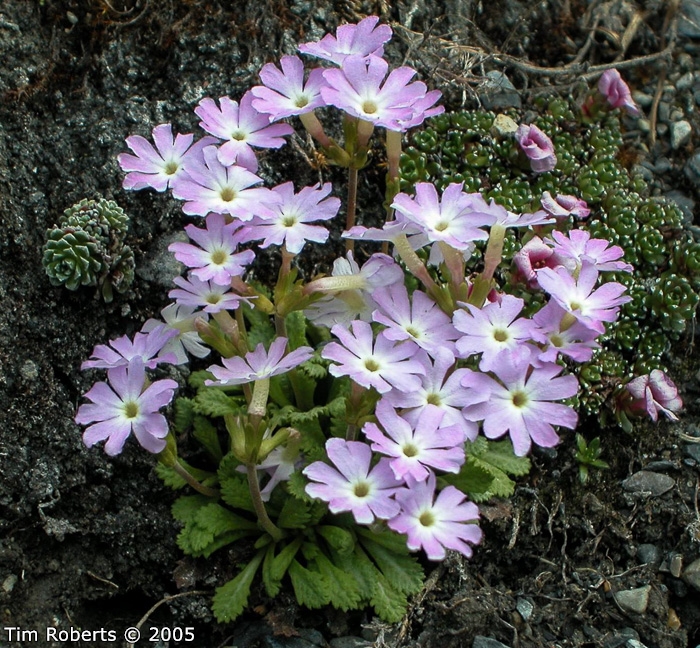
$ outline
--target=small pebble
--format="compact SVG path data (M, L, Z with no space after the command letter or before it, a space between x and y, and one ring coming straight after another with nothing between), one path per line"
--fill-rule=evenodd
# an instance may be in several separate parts
M660 557L658 549L654 544L640 544L637 550L637 558L641 564L653 564L658 562Z
M653 96L642 92L632 92L633 101L641 107L646 108L650 107L653 101Z
M616 592L613 596L618 605L624 610L628 612L633 612L639 614L643 614L647 608L649 600L649 596L651 589L651 585L647 585L642 587Z
M700 592L700 558L698 558L689 565L687 567L684 571L682 575L683 580L689 585Z
M534 610L534 606L531 602L526 599L522 598L518 598L516 604L516 608L523 620L526 622L531 618Z
M689 89L693 85L694 81L694 76L693 72L688 72L681 76L676 83L676 88L681 91Z
M643 470L636 473L623 481L622 485L625 490L632 493L647 493L653 497L659 496L671 490L675 485L675 480L667 475Z
M492 638L486 637L480 635L476 635L472 644L472 648L509 648L506 645Z
M671 555L669 562L669 569L672 576L676 578L680 577L682 569L683 562L683 558L681 554L675 554Z
M643 118L639 118L637 122L637 126L641 132L646 133L650 132L651 128L651 126L649 120Z
M660 137L664 137L668 131L669 129L668 125L665 123L661 123L657 125L657 133Z
M692 128L689 122L685 120L675 122L671 124L671 145L674 150L676 150L689 142L692 132Z

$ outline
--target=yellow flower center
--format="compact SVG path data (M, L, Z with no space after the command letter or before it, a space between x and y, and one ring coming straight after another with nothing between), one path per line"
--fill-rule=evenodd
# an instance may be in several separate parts
M236 197L236 193L233 189L229 187L224 187L220 192L220 197L222 201L227 202L231 202Z
M129 401L124 404L124 414L127 418L132 419L136 418L139 414L139 406L137 402Z

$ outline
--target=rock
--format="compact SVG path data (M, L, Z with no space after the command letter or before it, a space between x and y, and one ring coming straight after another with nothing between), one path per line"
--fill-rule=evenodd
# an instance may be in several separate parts
M493 70L486 73L487 79L480 88L479 96L483 107L487 110L496 110L514 107L521 108L521 99L519 93L504 73L496 70Z
M647 648L645 644L644 644L638 640L634 639L630 639L625 643L625 648Z
M650 107L653 101L653 96L639 91L632 92L632 97L636 104L641 107L646 108Z
M700 151L688 159L684 168L684 172L687 178L695 185L696 189L700 189Z
M680 91L686 90L692 87L694 80L694 76L693 72L687 72L679 78L676 82L676 89Z
M185 265L177 261L172 253L168 251L168 246L175 242L189 242L189 238L184 231L179 231L169 235L161 237L156 241L147 257L136 267L136 274L143 279L164 288L173 288L172 279L181 275Z
M684 451L686 455L692 459L697 463L700 463L700 444L694 443L689 443L684 446Z
M693 39L700 39L700 7L695 0L683 0L681 4L678 22L678 35Z
M641 564L653 564L659 562L660 557L660 553L657 547L652 544L641 544L637 549L637 558Z
M622 482L623 488L629 492L639 494L648 494L653 497L657 497L671 490L675 485L675 480L667 475L666 475L643 470L636 473Z
M621 609L627 612L631 612L639 614L643 614L646 610L649 602L649 596L651 589L651 585L647 585L642 587L617 592L613 594L614 599Z
M524 598L518 598L516 604L516 608L522 619L526 622L531 618L534 610L534 605L528 600Z
M671 124L671 145L674 150L676 150L688 143L690 140L692 128L689 122L685 120L680 120Z
M506 115L502 114L498 114L493 123L490 130L491 134L495 137L504 138L513 136L518 128L518 124L513 119Z
M497 640L482 636L476 635L472 644L472 648L509 648L509 647Z
M688 565L682 574L682 580L700 592L700 557Z
M333 639L329 642L330 648L364 648L372 646L373 644L360 637L348 636Z

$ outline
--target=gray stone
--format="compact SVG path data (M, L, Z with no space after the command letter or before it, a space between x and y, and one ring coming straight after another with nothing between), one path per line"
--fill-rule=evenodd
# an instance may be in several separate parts
M700 463L700 444L694 443L689 443L684 446L684 451L686 455L692 459L697 463Z
M684 172L687 178L698 188L700 188L700 151L688 159L684 168Z
M646 610L649 602L649 596L651 589L651 585L647 585L642 587L617 592L613 594L615 600L622 610L627 612L631 612L639 614L643 614Z
M622 482L623 488L628 492L640 494L648 494L654 497L660 496L672 489L675 485L675 480L668 475L642 470L631 476Z
M671 124L671 145L674 150L676 150L689 142L692 132L692 128L689 122L685 120L681 120Z
M145 260L138 265L135 273L143 279L164 288L172 288L172 279L181 275L184 269L184 265L177 261L172 253L168 251L168 246L175 242L189 242L189 239L184 231L180 231L173 234L159 238L155 243Z
M637 558L641 564L654 564L660 561L660 553L658 549L654 544L640 544L637 550Z
M644 645L641 641L634 639L630 639L625 643L625 648L647 648L645 644Z
M641 118L637 120L637 126L641 132L645 133L649 133L651 129L650 121L646 119L642 118Z
M472 648L509 648L509 647L497 640L479 635L475 636L472 644Z
M700 557L686 567L682 575L682 580L700 592Z
M365 648L374 645L370 642L360 637L348 636L340 637L333 639L329 642L330 648Z
M479 89L479 96L483 107L488 110L495 110L513 107L521 108L521 99L519 93L504 73L497 70L493 70L486 73L487 79Z
M693 72L687 72L679 78L676 82L676 88L681 91L689 89L693 85L694 81L694 76Z
M639 91L632 92L632 97L636 104L637 104L641 107L646 108L650 107L653 101L653 96Z
M534 610L534 605L528 600L524 598L518 598L516 604L516 608L522 619L526 622L531 618Z
M700 38L700 7L695 0L684 0L681 4L678 22L678 31L679 35L689 38L694 39Z

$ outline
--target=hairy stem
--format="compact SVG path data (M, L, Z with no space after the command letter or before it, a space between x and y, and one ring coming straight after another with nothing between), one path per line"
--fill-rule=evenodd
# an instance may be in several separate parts
M219 492L217 489L213 489L203 485L192 475L187 471L185 467L176 460L172 467L178 475L184 479L191 487L200 493L208 497L219 497Z
M253 505L259 522L263 529L272 537L275 542L279 541L283 535L281 531L271 520L268 515L261 495L256 466L251 463L246 463L246 469L249 488Z

